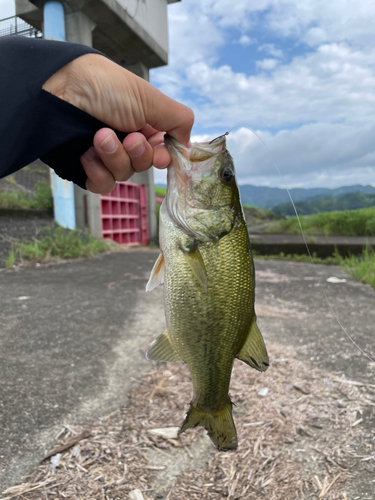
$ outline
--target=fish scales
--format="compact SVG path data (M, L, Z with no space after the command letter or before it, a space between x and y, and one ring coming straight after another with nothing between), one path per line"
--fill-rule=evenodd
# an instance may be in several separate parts
M259 371L265 371L268 366L268 358L262 337L256 325L254 306L255 276L252 254L247 228L243 215L232 159L226 148L224 135L209 143L197 143L188 149L166 135L165 142L172 156L172 163L168 171L168 191L160 211L160 243L161 253L154 266L146 289L151 290L159 284L164 283L164 300L167 329L148 350L147 357L151 359L187 363L193 383L193 395L191 405L180 432L201 425L206 428L214 444L221 450L234 450L237 446L237 437L232 415L232 404L228 393L234 358L238 358Z
M208 278L207 293L201 288L197 289L196 282L192 277L191 271L183 256L176 251L179 247L179 235L174 229L168 230L168 225L163 222L164 228L161 242L166 266L164 286L165 294L165 309L167 324L174 346L181 357L188 365L192 376L194 389L193 400L195 401L199 393L198 406L218 409L227 403L230 377L234 358L239 351L249 331L251 321L254 314L254 305L247 299L254 287L251 268L252 264L251 251L247 244L246 226L241 223L217 243L202 243L199 248L206 268ZM184 341L188 332L189 342ZM243 239L243 245L238 244Z

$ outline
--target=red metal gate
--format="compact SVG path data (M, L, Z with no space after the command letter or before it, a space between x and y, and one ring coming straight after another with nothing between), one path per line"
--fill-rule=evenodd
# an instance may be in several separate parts
M118 182L114 190L109 195L100 195L101 212L102 237L113 239L115 242L126 245L148 245L147 195L146 194L146 186L127 182Z

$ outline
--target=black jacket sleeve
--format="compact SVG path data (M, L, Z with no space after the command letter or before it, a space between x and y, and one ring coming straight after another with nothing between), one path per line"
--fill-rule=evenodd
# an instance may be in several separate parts
M76 107L43 90L42 85L58 70L76 58L87 53L100 53L94 49L83 45L17 36L0 37L0 178L10 174L39 158L53 168L60 177L70 180L85 189L86 175L78 158L92 146L95 132L106 125L105 124ZM121 140L127 134L117 134Z

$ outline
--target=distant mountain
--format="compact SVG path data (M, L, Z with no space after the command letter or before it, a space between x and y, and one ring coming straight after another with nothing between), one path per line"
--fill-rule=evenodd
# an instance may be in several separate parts
M287 191L283 188L273 188L261 186L249 185L240 185L241 200L243 205L248 205L271 210L274 206L290 202ZM334 189L324 188L312 188L308 189L300 188L295 188L289 189L294 202L303 201L314 201L321 198L337 198L349 193L354 193L375 194L375 187L368 185L354 185L350 186L345 186ZM165 188L166 184L158 183L156 186Z
M315 199L315 197L306 201L299 201L295 202L295 206L299 215L308 215L325 212L362 209L375 206L375 194L367 194L358 192L341 195L340 197L329 197ZM281 214L289 216L295 215L295 211L290 201L289 203L280 204L273 207L272 210L275 214Z
M267 209L271 209L277 205L290 202L288 194L285 189L250 185L240 185L241 200L244 205L249 205ZM351 186L344 186L336 189L322 188L313 188L309 189L299 188L295 188L289 189L294 202L303 201L313 201L322 198L338 198L343 195L354 192L369 194L375 194L375 187L368 185L355 185Z

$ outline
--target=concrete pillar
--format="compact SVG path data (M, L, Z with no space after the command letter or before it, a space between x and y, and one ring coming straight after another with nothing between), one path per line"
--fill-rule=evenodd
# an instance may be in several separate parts
M99 238L101 237L101 225L100 202L99 195L86 191L74 185L76 227L83 229L88 228L93 236ZM84 44L88 46L92 46L92 32L96 26L86 15L81 12L65 15L66 31L66 41ZM147 189L148 222L149 230L149 241L154 243L157 239L157 224L155 208L155 195L153 170L149 169L148 171L136 174L128 181L140 184L145 184ZM145 80L149 81L149 68L141 62L135 64L124 66L127 69Z
M43 6L44 38L60 41L65 41L64 9L63 4L58 1L51 0L45 2Z
M158 236L157 226L156 209L155 193L153 168L152 168L144 172L134 174L129 180L129 182L133 182L138 184L142 184L146 185L147 193L147 199L148 231L149 239L150 243L156 243Z
M65 21L66 39L68 42L77 43L92 47L92 31L95 29L96 25L93 21L80 11L65 16Z
M62 179L53 172L52 177L52 186L54 210L54 217L56 222L63 227L71 229L75 228L74 188L72 183ZM65 42L65 35L64 7L61 2L53 0L48 0L43 4L44 38Z
M96 238L101 238L100 199L98 195L82 189L74 184L75 213L76 223L76 227L82 229L89 229L92 235ZM92 47L92 32L97 25L82 12L76 12L65 16L66 40L69 42L83 44Z
M124 68L130 71L140 77L148 81L150 80L149 75L149 68L142 63L140 62L130 65L122 65Z
M157 228L156 210L155 193L153 168L141 173L137 173L133 175L129 182L134 182L138 184L145 184L147 189L148 224L149 232L149 241L155 243L158 237ZM147 81L149 81L149 68L140 62L132 65L123 65L124 68L132 72Z

